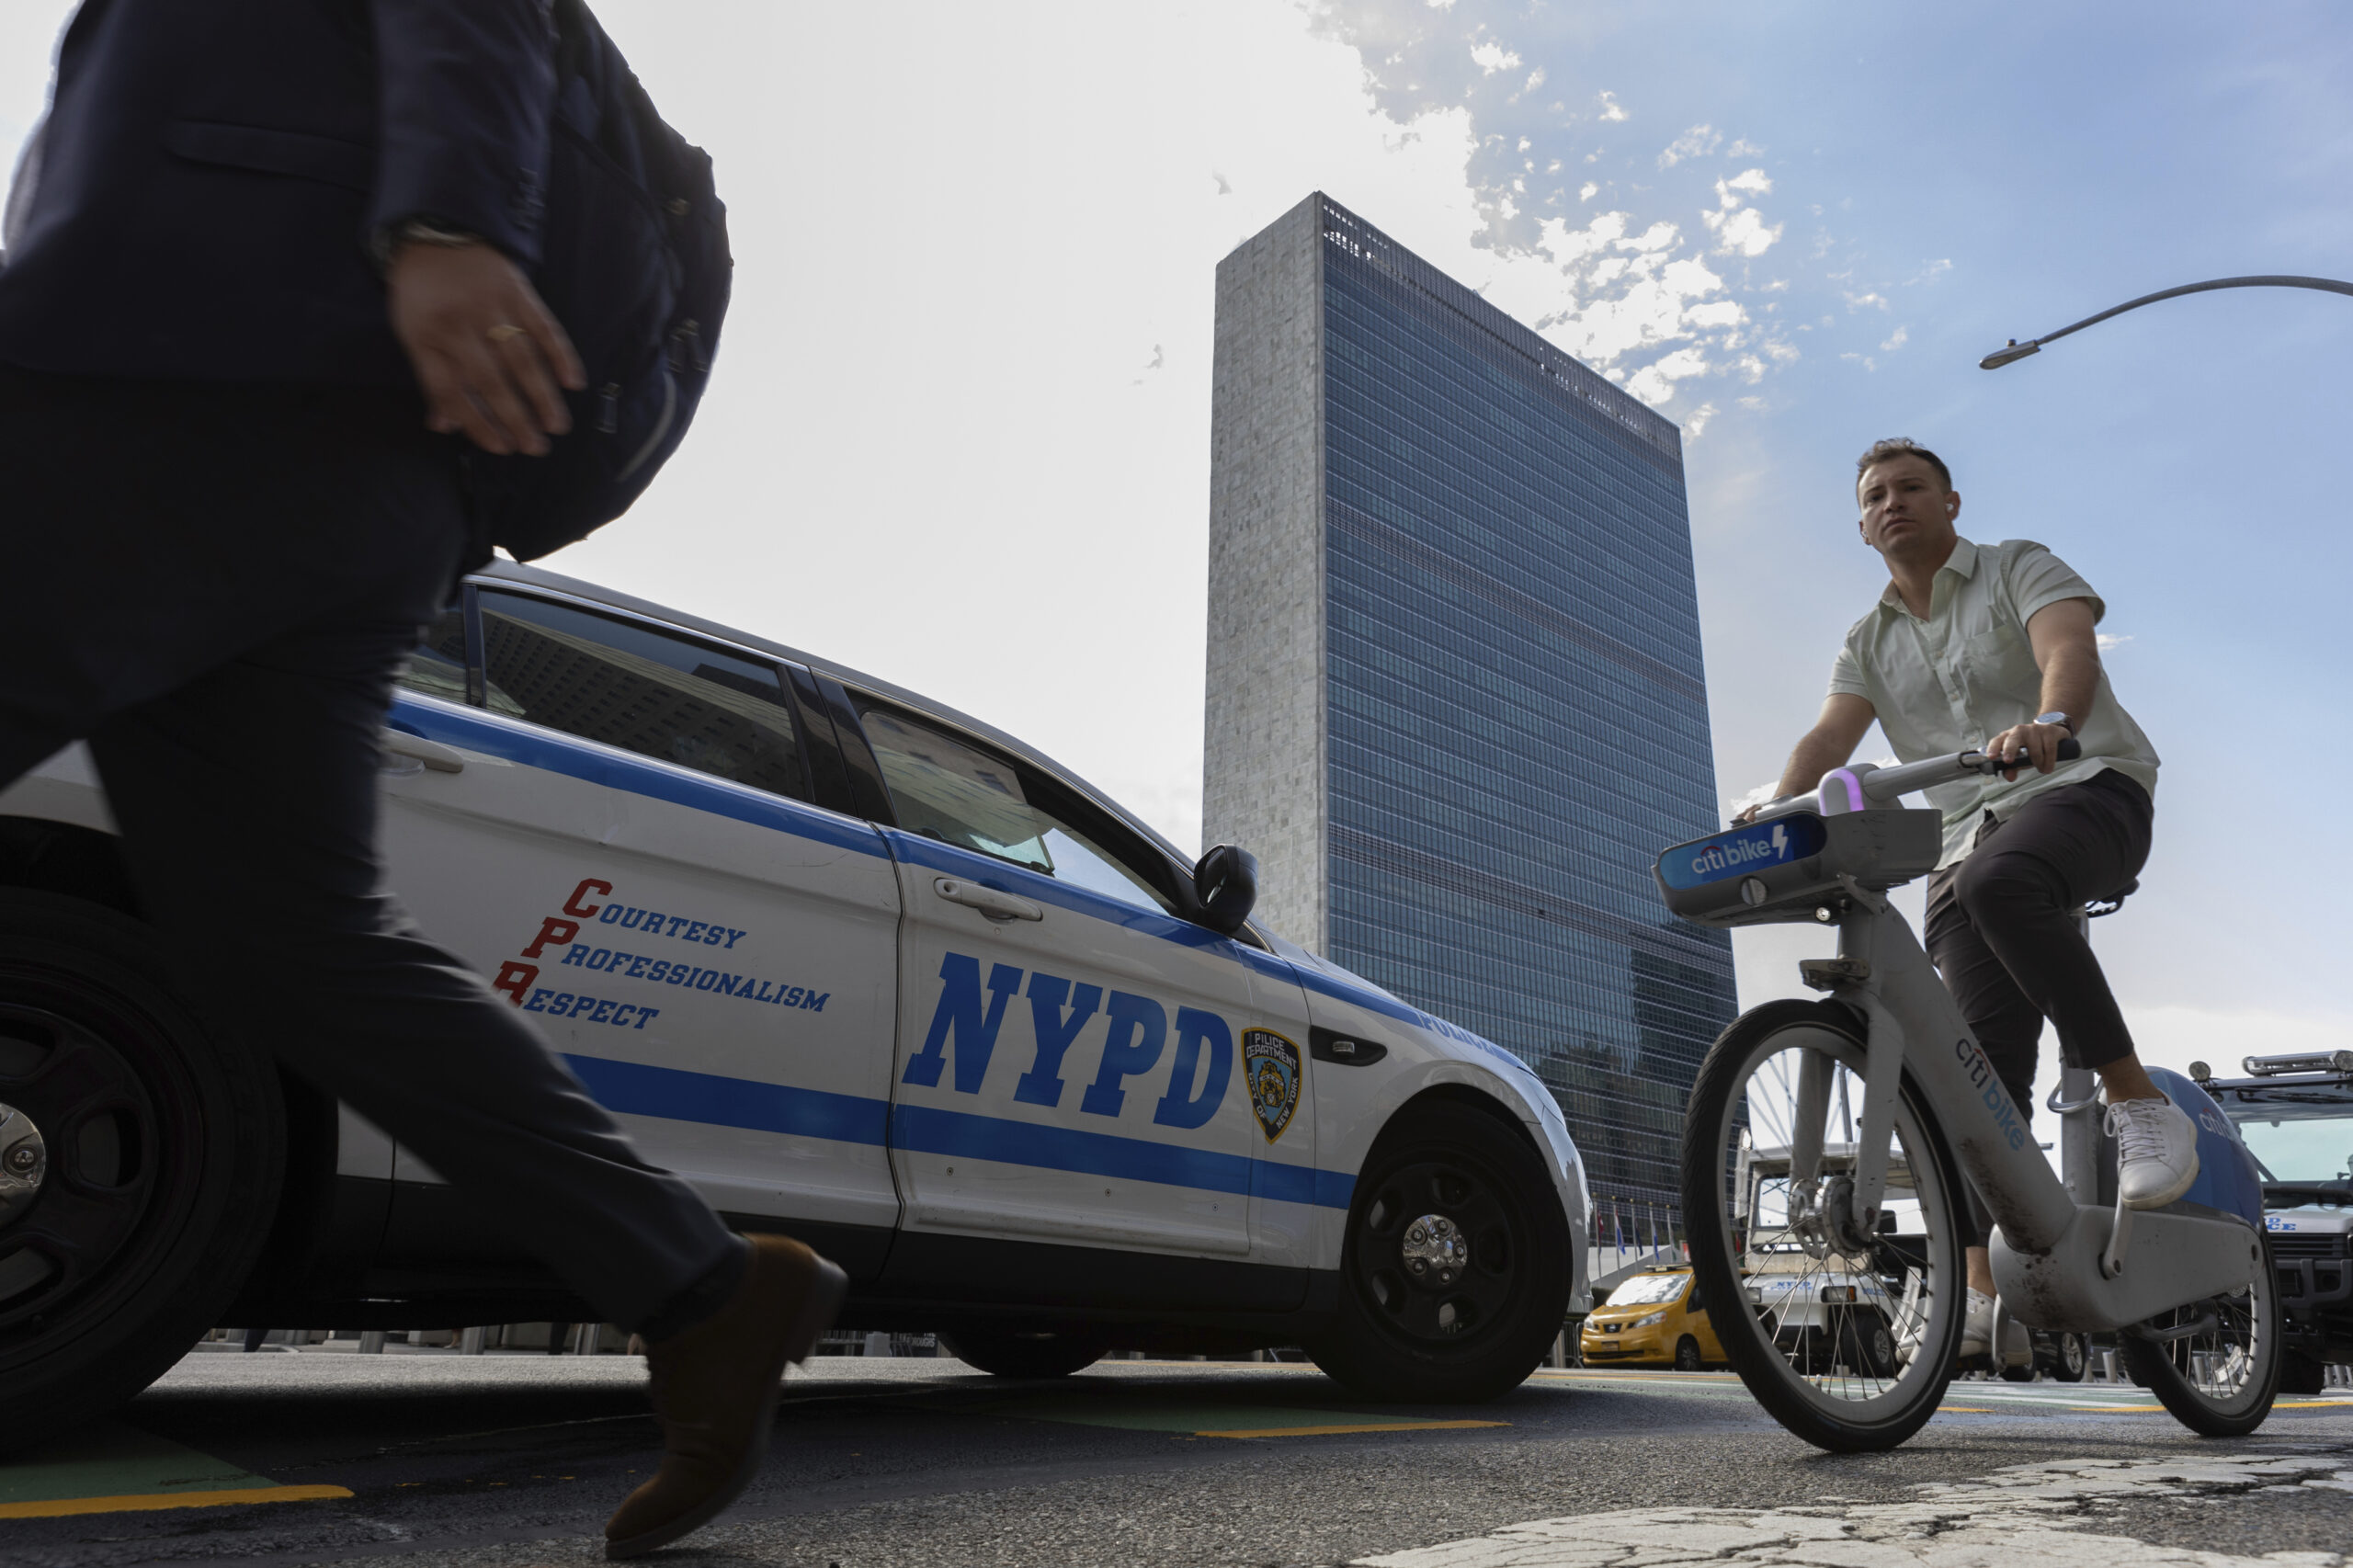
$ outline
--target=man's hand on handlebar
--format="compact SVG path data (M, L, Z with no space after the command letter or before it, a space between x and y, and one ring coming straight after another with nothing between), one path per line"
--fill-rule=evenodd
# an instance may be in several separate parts
M2039 773L2049 774L2057 767L2059 744L2072 737L2064 725L2028 722L2006 729L1984 748L1986 756L2012 760L2020 765L2030 764ZM2005 768L2002 775L2006 781L2015 781L2020 770L2019 765Z

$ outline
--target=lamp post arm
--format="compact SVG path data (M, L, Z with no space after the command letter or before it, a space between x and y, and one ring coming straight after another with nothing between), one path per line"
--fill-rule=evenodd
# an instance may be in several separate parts
M2222 278L2173 288L2131 300L2021 345L2014 340L2009 347L1986 357L1980 368L1995 369L2039 350L2041 347L2118 315L2162 301L2184 295L2225 289L2254 287L2290 287L2353 295L2353 282L2312 277L2268 275Z

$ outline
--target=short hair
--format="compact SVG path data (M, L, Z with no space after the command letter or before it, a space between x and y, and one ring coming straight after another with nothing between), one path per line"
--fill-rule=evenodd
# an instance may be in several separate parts
M1875 441L1857 460L1856 482L1859 490L1861 478L1875 464L1903 457L1914 457L1925 460L1936 472L1943 488L1949 492L1952 489L1950 473L1945 463L1934 452L1907 437L1894 437Z

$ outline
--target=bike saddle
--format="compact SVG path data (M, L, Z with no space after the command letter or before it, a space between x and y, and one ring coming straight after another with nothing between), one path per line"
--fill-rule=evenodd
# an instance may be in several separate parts
M2126 899L2140 889L2137 877L2105 897L2087 900L2085 907L2088 917L2099 917L2115 914L2121 908Z

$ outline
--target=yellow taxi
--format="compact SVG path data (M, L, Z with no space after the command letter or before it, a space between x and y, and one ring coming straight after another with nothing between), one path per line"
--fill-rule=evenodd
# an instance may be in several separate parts
M1579 1338L1583 1359L1588 1365L1624 1363L1670 1365L1680 1370L1699 1370L1725 1361L1688 1267L1670 1266L1646 1269L1627 1278L1584 1322Z

